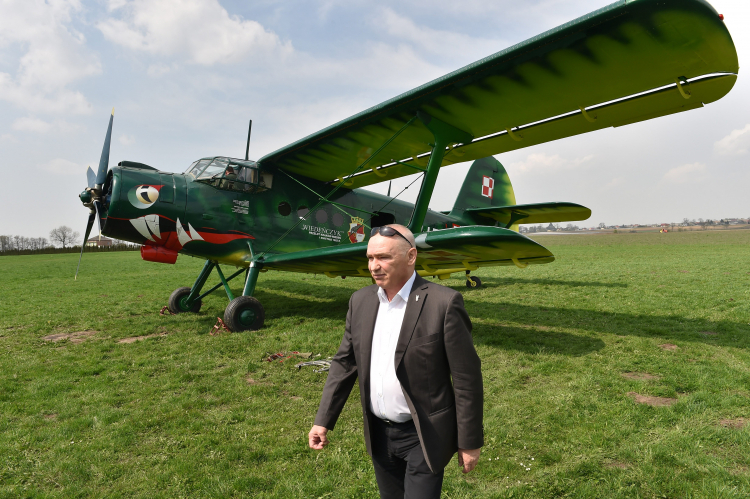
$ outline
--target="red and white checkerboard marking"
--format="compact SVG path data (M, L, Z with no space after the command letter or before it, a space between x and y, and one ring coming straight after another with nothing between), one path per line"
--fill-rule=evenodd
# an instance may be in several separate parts
M491 199L493 198L494 186L494 178L487 176L483 176L482 189L482 196L487 197Z

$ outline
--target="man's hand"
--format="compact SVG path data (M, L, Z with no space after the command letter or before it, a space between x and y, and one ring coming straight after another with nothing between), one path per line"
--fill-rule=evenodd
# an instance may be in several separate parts
M310 431L308 436L309 438L309 447L313 449L320 450L329 443L327 436L328 429L322 426L314 425Z
M477 449L469 450L463 449L459 449L457 454L458 458L459 465L463 467L463 473L468 473L474 469L478 461L481 452L481 448Z

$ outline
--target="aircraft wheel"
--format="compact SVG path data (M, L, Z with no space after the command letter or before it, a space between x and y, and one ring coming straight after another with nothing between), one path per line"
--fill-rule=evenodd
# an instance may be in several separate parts
M475 276L467 276L466 284L467 288L474 289L480 288L482 285L481 279L479 277Z
M189 312L196 313L200 310L202 304L202 300L197 300L190 306L186 303L186 299L189 295L191 291L191 287L183 287L175 290L170 296L168 302L168 309L174 314Z
M235 332L260 329L264 323L265 313L261 304L256 298L248 296L239 296L230 302L225 311L224 316L224 321L231 331Z

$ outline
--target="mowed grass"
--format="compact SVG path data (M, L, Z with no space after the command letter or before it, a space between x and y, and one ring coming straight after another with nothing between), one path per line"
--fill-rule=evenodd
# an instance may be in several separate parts
M350 294L369 281L267 272L261 275L257 296L266 308L266 327L260 331L210 336L208 332L228 302L221 289L207 298L199 315L159 316L172 289L191 284L203 262L182 256L174 266L142 262L136 252L86 254L78 280L73 280L77 254L0 257L0 497L377 497L377 487L362 437L360 407L356 388L324 452L308 450L306 439L327 374L295 369L296 359L270 363L262 360L270 353L293 350L331 356L339 344ZM657 234L540 236L536 239L554 251L558 261L541 267L479 269L484 288L468 291L460 278L440 281L461 291L474 325L474 339L482 364L485 386L485 446L477 470L465 477L452 462L446 473L443 497L574 497L713 498L750 496L750 423L750 358L750 230ZM46 335L95 330L81 342L43 340ZM635 394L677 399L671 406L655 407L635 402ZM134 343L118 343L122 338L157 335ZM240 280L232 288L241 293Z

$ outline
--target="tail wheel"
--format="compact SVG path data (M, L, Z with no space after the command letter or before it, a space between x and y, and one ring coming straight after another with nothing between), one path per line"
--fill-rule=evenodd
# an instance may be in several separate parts
M248 296L239 296L230 302L225 311L224 316L224 323L234 332L259 329L263 326L265 317L264 309L261 304L256 298Z
M482 283L480 278L476 276L467 276L466 285L467 288L472 289L476 289L481 287Z
M175 290L170 296L168 302L168 309L174 314L190 312L197 313L200 309L202 305L202 300L197 300L190 304L187 303L187 299L191 291L191 287L183 287Z

